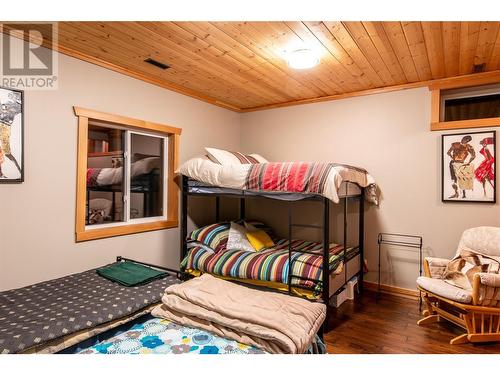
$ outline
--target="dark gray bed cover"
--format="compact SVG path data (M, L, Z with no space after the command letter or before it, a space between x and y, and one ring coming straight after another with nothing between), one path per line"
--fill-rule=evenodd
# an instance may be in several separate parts
M101 277L93 270L79 273L17 289L0 292L0 354L19 352L63 336L67 335L130 315L152 304L159 302L164 292L165 288L180 281L173 275L140 286L126 287Z

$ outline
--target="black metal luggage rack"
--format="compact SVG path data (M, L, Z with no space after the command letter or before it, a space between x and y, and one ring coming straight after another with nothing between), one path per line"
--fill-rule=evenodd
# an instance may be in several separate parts
M419 276L422 276L423 252L422 254L423 243L423 239L421 236L404 234L386 233L382 232L378 234L378 271L377 294L377 301L379 300L381 292L381 255L382 245L392 245L405 248L406 251L414 252L418 251L419 257ZM422 297L420 291L419 298L419 305L421 308L422 302Z

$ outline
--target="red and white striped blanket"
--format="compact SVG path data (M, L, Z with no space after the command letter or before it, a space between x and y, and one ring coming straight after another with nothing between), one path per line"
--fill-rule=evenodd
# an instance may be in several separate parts
M334 163L312 162L269 162L271 163L251 164L246 180L246 189L253 190L292 192L320 194L325 195L325 187L332 168L338 166L349 169L352 169L359 173L367 174L366 170L359 168Z

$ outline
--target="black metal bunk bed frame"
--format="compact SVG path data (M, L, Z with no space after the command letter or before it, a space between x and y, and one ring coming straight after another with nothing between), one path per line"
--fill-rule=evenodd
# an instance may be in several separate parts
M329 307L330 293L329 287L330 275L329 269L330 229L330 200L318 194L240 190L217 187L206 184L190 179L186 176L182 176L181 227L181 262L187 254L187 224L188 200L189 196L202 196L215 197L215 218L218 223L220 219L220 197L240 198L239 220L245 220L245 204L246 198L258 197L288 201L288 265L289 269L288 276L288 294L294 295L292 280L295 278L322 284L321 301ZM309 251L293 250L291 244L293 227L304 227L322 229L323 251L322 255L323 265L322 280L308 279L298 275L292 275L292 269L291 265L293 253L301 253L318 254ZM359 234L358 245L353 247L353 251L357 249L360 259L360 267L357 273L358 279L358 289L361 293L363 288L364 254L364 188L359 187L361 193L353 195L347 195L349 182L345 184L346 194L340 199L344 202L343 207L343 244L344 282L334 293L344 287L348 281L347 252L348 222L347 217L349 200L359 200ZM317 201L322 203L323 209L322 225L296 223L292 222L292 203L297 201Z

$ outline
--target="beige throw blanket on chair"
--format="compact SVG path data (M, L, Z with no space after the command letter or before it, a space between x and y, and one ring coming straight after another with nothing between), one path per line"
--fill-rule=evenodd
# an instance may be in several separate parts
M242 286L216 278L207 273L181 284L173 285L167 288L162 299L163 304L155 308L152 312L153 316L170 320L176 323L205 330L217 335L249 345L253 345L271 353L288 353L292 354L303 353L308 349L326 316L326 308L324 304L310 302L300 298L274 292L261 291Z
M500 269L500 257L481 254L468 249L461 249L455 258L449 262L443 275L443 279L450 284L466 290L472 290L472 286L474 275L477 273L487 273L498 274Z

